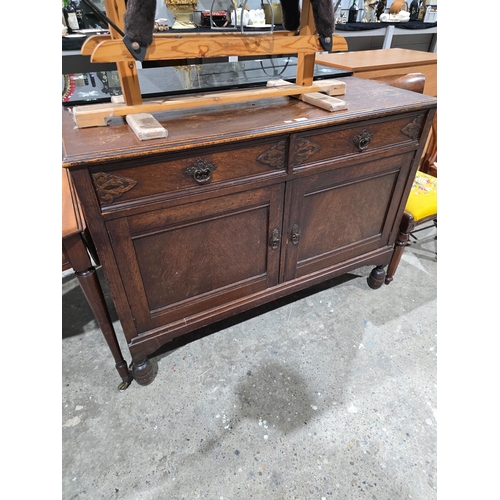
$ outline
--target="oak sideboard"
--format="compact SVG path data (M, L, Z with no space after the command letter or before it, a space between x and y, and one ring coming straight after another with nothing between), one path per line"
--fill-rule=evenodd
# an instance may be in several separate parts
M247 103L208 107L193 112L175 111L155 114L155 118L169 131L166 138L140 141L122 118L112 118L106 127L76 128L69 108L62 110L63 166L69 169L130 351L132 375L139 385L148 385L154 378L149 356L175 338L199 328L363 266L374 266L366 281L374 290L382 285L394 246L400 221L437 105L436 98L353 77L345 77L347 111L328 112L291 97L265 99Z

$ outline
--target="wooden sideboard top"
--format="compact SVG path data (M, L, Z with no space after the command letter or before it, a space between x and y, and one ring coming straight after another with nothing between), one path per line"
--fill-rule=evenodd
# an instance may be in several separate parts
M195 147L227 144L233 141L266 137L348 122L352 122L404 112L437 107L437 100L432 97L391 87L380 83L354 77L338 78L346 83L346 94L338 97L348 102L348 110L331 112L320 109L296 99L286 97L261 100L240 104L206 107L195 113L188 111L173 111L153 114L155 118L168 130L168 138L140 141L122 117L112 118L107 126L78 129L75 124L69 108L62 108L63 167L77 167L85 164L144 157L156 154L190 149Z
M385 49L325 54L320 54L315 57L315 63L348 70L355 72L382 69L413 66L416 65L437 64L437 54L428 52L397 48Z

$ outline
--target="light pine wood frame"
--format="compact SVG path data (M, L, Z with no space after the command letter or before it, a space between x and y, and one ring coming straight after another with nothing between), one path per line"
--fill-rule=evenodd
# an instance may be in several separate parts
M221 103L272 97L276 95L298 95L319 90L313 83L313 76L316 53L323 51L315 28L310 0L303 0L300 30L300 35L290 32L281 32L269 34L238 34L227 32L216 32L205 34L154 34L153 42L147 49L145 60L173 60L204 57L253 56L259 57L266 55L297 54L298 59L295 87L286 89L264 88L250 93L242 91L218 97L218 102ZM93 63L116 62L125 104L120 106L120 115L144 112L138 76L134 57L130 54L117 31L110 25L110 35L100 35L89 38L82 47L81 53L90 57ZM75 121L79 127L97 126L106 125L102 118L102 105L87 105L74 108ZM124 0L105 0L107 15L114 24L123 31L124 26L123 17L125 10ZM198 96L193 96L188 98L179 98L169 105L169 109L184 109L202 106ZM344 51L348 49L345 39L341 36L332 34L333 45L332 52ZM165 111L165 101L147 103L147 112ZM98 117L96 122L93 117Z

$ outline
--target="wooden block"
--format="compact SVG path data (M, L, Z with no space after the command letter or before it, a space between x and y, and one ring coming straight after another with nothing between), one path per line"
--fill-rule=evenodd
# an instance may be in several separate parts
M135 114L126 115L126 120L129 125L136 135L141 140L147 140L161 138L165 138L168 136L168 132L150 113L139 113Z
M300 97L301 100L307 103L326 110L329 111L334 111L345 110L349 108L346 102L340 99L323 94L318 92L303 94Z
M267 81L266 86L267 87L276 87L290 85L291 83L285 80L279 79L277 80L271 80Z
M126 108L125 102L119 103L110 102L112 103L99 103L73 107L71 111L73 118L78 128L82 128L96 126L107 126L109 121L114 117L116 111L122 108ZM127 113L124 113L118 116L123 116Z
M337 95L341 95L345 94L345 83L334 79L330 79L326 80L322 80L314 81L313 84L321 87L321 92L310 92L295 96L307 103L326 110L329 111L335 111L348 109L348 106L345 101L331 96L332 94ZM284 80L272 80L267 82L267 87L285 87L291 85L291 83Z
M313 85L320 87L322 92L324 92L329 95L345 95L346 83L335 79L326 79L324 80L314 80ZM293 84L289 82L284 80L271 80L266 83L266 87L277 87L281 86L292 85Z
M313 83L323 87L324 86L328 88L328 94L331 96L344 95L346 90L346 83L336 79L327 79L323 80L318 80Z

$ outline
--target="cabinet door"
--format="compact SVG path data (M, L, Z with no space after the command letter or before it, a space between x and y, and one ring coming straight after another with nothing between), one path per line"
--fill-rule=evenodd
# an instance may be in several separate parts
M286 245L284 245L284 270L283 281L301 277L345 262L389 244L396 216L401 207L403 190L407 182L413 153L409 153L332 170L294 180L288 198L290 205L290 218L284 230L286 234Z
M127 296L139 332L143 332L214 308L274 285L278 282L279 264L279 237L281 233L284 192L284 184L263 188L203 201L189 203L113 220L106 223Z

